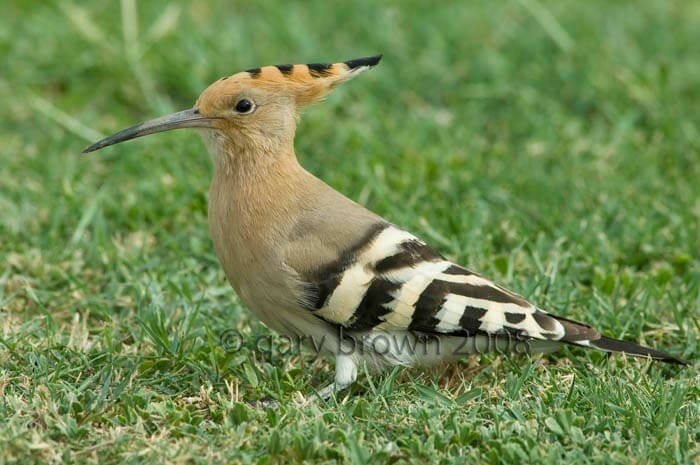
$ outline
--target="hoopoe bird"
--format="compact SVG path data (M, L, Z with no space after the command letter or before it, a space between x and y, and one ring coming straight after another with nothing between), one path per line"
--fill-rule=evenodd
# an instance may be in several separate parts
M423 241L335 191L300 165L293 150L298 111L323 97L336 86L376 66L382 55L331 64L323 63L267 66L248 70L218 80L202 92L193 108L129 127L84 149L89 152L145 135L181 128L198 128L213 160L214 172L210 189L208 218L215 251L229 281L245 306L269 327L278 332L304 340L335 356L335 382L318 393L325 398L353 383L362 365L376 370L395 365L413 366L455 360L470 354L501 348L534 352L552 351L566 344L683 364L687 362L658 350L604 336L589 325L545 312L519 295L443 257Z

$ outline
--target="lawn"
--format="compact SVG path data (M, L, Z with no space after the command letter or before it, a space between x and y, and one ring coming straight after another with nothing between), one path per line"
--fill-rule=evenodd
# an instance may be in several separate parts
M271 1L30 2L6 0L0 7L0 98L3 104L0 132L0 463L289 463L562 463L639 464L700 463L700 377L697 370L700 300L700 3L676 0L621 1L389 2L315 0L301 4ZM451 366L363 375L354 390L326 403L304 402L313 392L333 379L333 362L288 348L242 306L224 278L209 238L206 208L211 166L203 144L193 131L180 131L148 137L85 156L79 152L92 141L142 120L190 107L202 89L221 76L265 64L346 60L383 52L383 63L304 112L297 133L297 152L303 165L340 191L430 242L442 253L501 282L554 313L593 323L607 334L664 349L692 362L684 368L573 348L545 356L481 355ZM267 397L279 402L276 410L254 405ZM241 334L241 344L229 344L230 334Z

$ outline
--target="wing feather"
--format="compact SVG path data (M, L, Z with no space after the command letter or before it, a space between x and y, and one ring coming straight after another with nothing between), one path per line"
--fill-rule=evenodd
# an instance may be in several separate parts
M322 275L307 277L304 287L306 293L300 301L313 303L306 307L320 318L353 331L365 331L375 328L390 331L412 331L442 334L461 335L491 334L495 335L514 334L537 339L562 339L566 333L565 325L535 307L520 296L467 269L449 262L418 238L388 223L384 228L375 228L375 233L365 238L365 243L355 245L335 261L336 267L326 267Z
M544 312L520 296L467 269L446 260L422 241L408 233L387 223L378 223L371 228L363 239L342 252L336 260L311 273L301 274L302 283L298 300L306 309L325 321L353 332L366 332L374 329L390 332L408 331L421 333L470 336L482 335L505 336L563 342L610 351L621 351L638 356L648 356L677 363L686 363L668 354L631 343L603 337L591 326Z

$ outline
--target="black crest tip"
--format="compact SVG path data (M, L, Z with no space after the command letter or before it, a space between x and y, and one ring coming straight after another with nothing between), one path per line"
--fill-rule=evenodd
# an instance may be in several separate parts
M378 64L383 57L382 53L374 56L354 59L350 60L344 62L350 70L360 67L367 66L372 67Z
M259 77L261 72L261 68L253 68L245 70L245 72L249 73L249 74L251 78L255 78Z

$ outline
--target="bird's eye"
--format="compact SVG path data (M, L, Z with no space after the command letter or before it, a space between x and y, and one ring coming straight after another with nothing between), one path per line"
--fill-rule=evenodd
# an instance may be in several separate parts
M235 107L235 111L241 114L247 114L251 112L252 112L255 107L253 103L250 100L246 99L241 99L236 103Z

